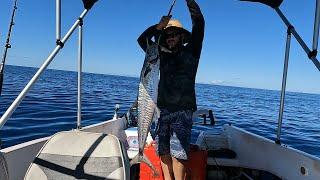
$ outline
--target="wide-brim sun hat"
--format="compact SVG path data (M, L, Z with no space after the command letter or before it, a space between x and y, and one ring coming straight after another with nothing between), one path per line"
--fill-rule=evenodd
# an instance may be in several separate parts
M166 27L164 29L164 33L166 33L166 31L170 29L174 29L178 30L182 35L183 33L185 37L184 42L186 43L190 40L191 36L191 34L188 30L184 29L183 25L180 23L181 22L175 19L171 19L168 23Z
M191 34L188 30L184 29L183 25L180 23L181 22L175 19L171 19L168 23L164 30L165 31L172 28L179 30L180 32L188 36L192 35Z

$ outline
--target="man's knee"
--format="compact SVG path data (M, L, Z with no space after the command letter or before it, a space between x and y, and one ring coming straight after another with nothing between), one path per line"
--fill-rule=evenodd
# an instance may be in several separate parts
M180 159L173 157L171 158L173 163L176 164L180 164L185 166L187 162L187 160Z

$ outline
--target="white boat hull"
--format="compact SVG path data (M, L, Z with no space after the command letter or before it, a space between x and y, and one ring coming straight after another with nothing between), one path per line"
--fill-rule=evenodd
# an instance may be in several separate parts
M205 141L206 147L208 150L212 149L227 148L233 150L237 155L235 159L219 158L214 159L211 157L208 158L208 165L213 165L244 168L267 171L277 176L282 179L287 179L291 180L300 179L309 179L311 180L320 179L320 159L306 153L281 145L276 144L270 140L233 126L224 125L222 133L213 135L209 130L204 132L203 136L199 136L198 142ZM46 137L3 149L0 151L3 153L8 165L9 177L13 180L19 180L23 178L29 166L43 145L50 137ZM126 135L124 131L127 127L126 120L124 119L112 120L83 128L83 131L104 133L116 135L121 141L126 141Z
M309 180L316 180L320 179L320 159L316 157L298 150L283 145L279 145L270 140L244 130L233 126L225 125L222 135L227 139L227 144L223 144L229 147L221 147L224 148L228 148L236 152L237 156L235 159L222 159L216 158L215 162L213 158L208 158L208 164L212 165L216 165L216 161L219 166L237 167L260 170L272 173L282 179L293 180L298 180L302 179ZM214 136L207 135L206 142L210 146L216 148L220 148L216 146Z

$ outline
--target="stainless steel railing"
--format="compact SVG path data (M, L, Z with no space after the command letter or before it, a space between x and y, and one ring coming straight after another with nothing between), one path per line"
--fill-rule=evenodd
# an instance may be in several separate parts
M319 35L320 13L320 0L317 0L316 4L315 17L314 27L313 42L312 50L310 50L306 43L304 41L295 29L294 27L285 16L279 8L283 1L284 0L241 0L239 1L244 1L257 2L262 3L274 9L281 19L285 24L287 27L287 37L285 55L284 68L283 73L281 93L278 119L277 136L276 143L281 144L280 135L281 137L281 131L283 119L284 106L285 102L285 97L287 78L288 66L290 50L291 38L292 34L304 50L310 59L319 71L320 71L320 63L317 58L318 51L317 53Z
M0 128L2 128L6 122L25 97L29 91L39 78L48 66L63 47L78 26L79 28L79 32L78 63L78 106L77 117L78 115L77 122L77 128L81 128L81 86L82 80L81 82L82 66L82 40L83 32L82 27L84 18L96 0L91 0L92 2L90 8L83 10L79 17L72 26L63 38L60 41L61 33L61 0L56 0L56 34L57 44L56 46L36 73L25 87L14 101L6 111L0 119Z

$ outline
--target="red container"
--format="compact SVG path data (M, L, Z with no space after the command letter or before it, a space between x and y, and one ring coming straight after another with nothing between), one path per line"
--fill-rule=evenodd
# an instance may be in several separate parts
M140 180L164 180L163 174L162 170L159 156L156 154L155 145L153 144L144 148L144 153L155 167L159 174L159 176L154 176L152 169L144 163L140 163Z
M191 145L189 157L189 161L187 163L187 169L186 180L205 180L206 178L207 155L207 151L203 150L199 150L198 146L192 145ZM158 157L156 153L155 147L154 145L150 145L143 150L145 154L157 170L159 172L159 176L154 176L152 169L144 163L140 163L140 180L164 180L163 172L161 167L159 155Z
M187 174L185 179L188 180L204 180L206 179L206 175L207 157L207 151L203 150L199 150L198 146L192 145L191 145L189 157L189 161L187 163Z

